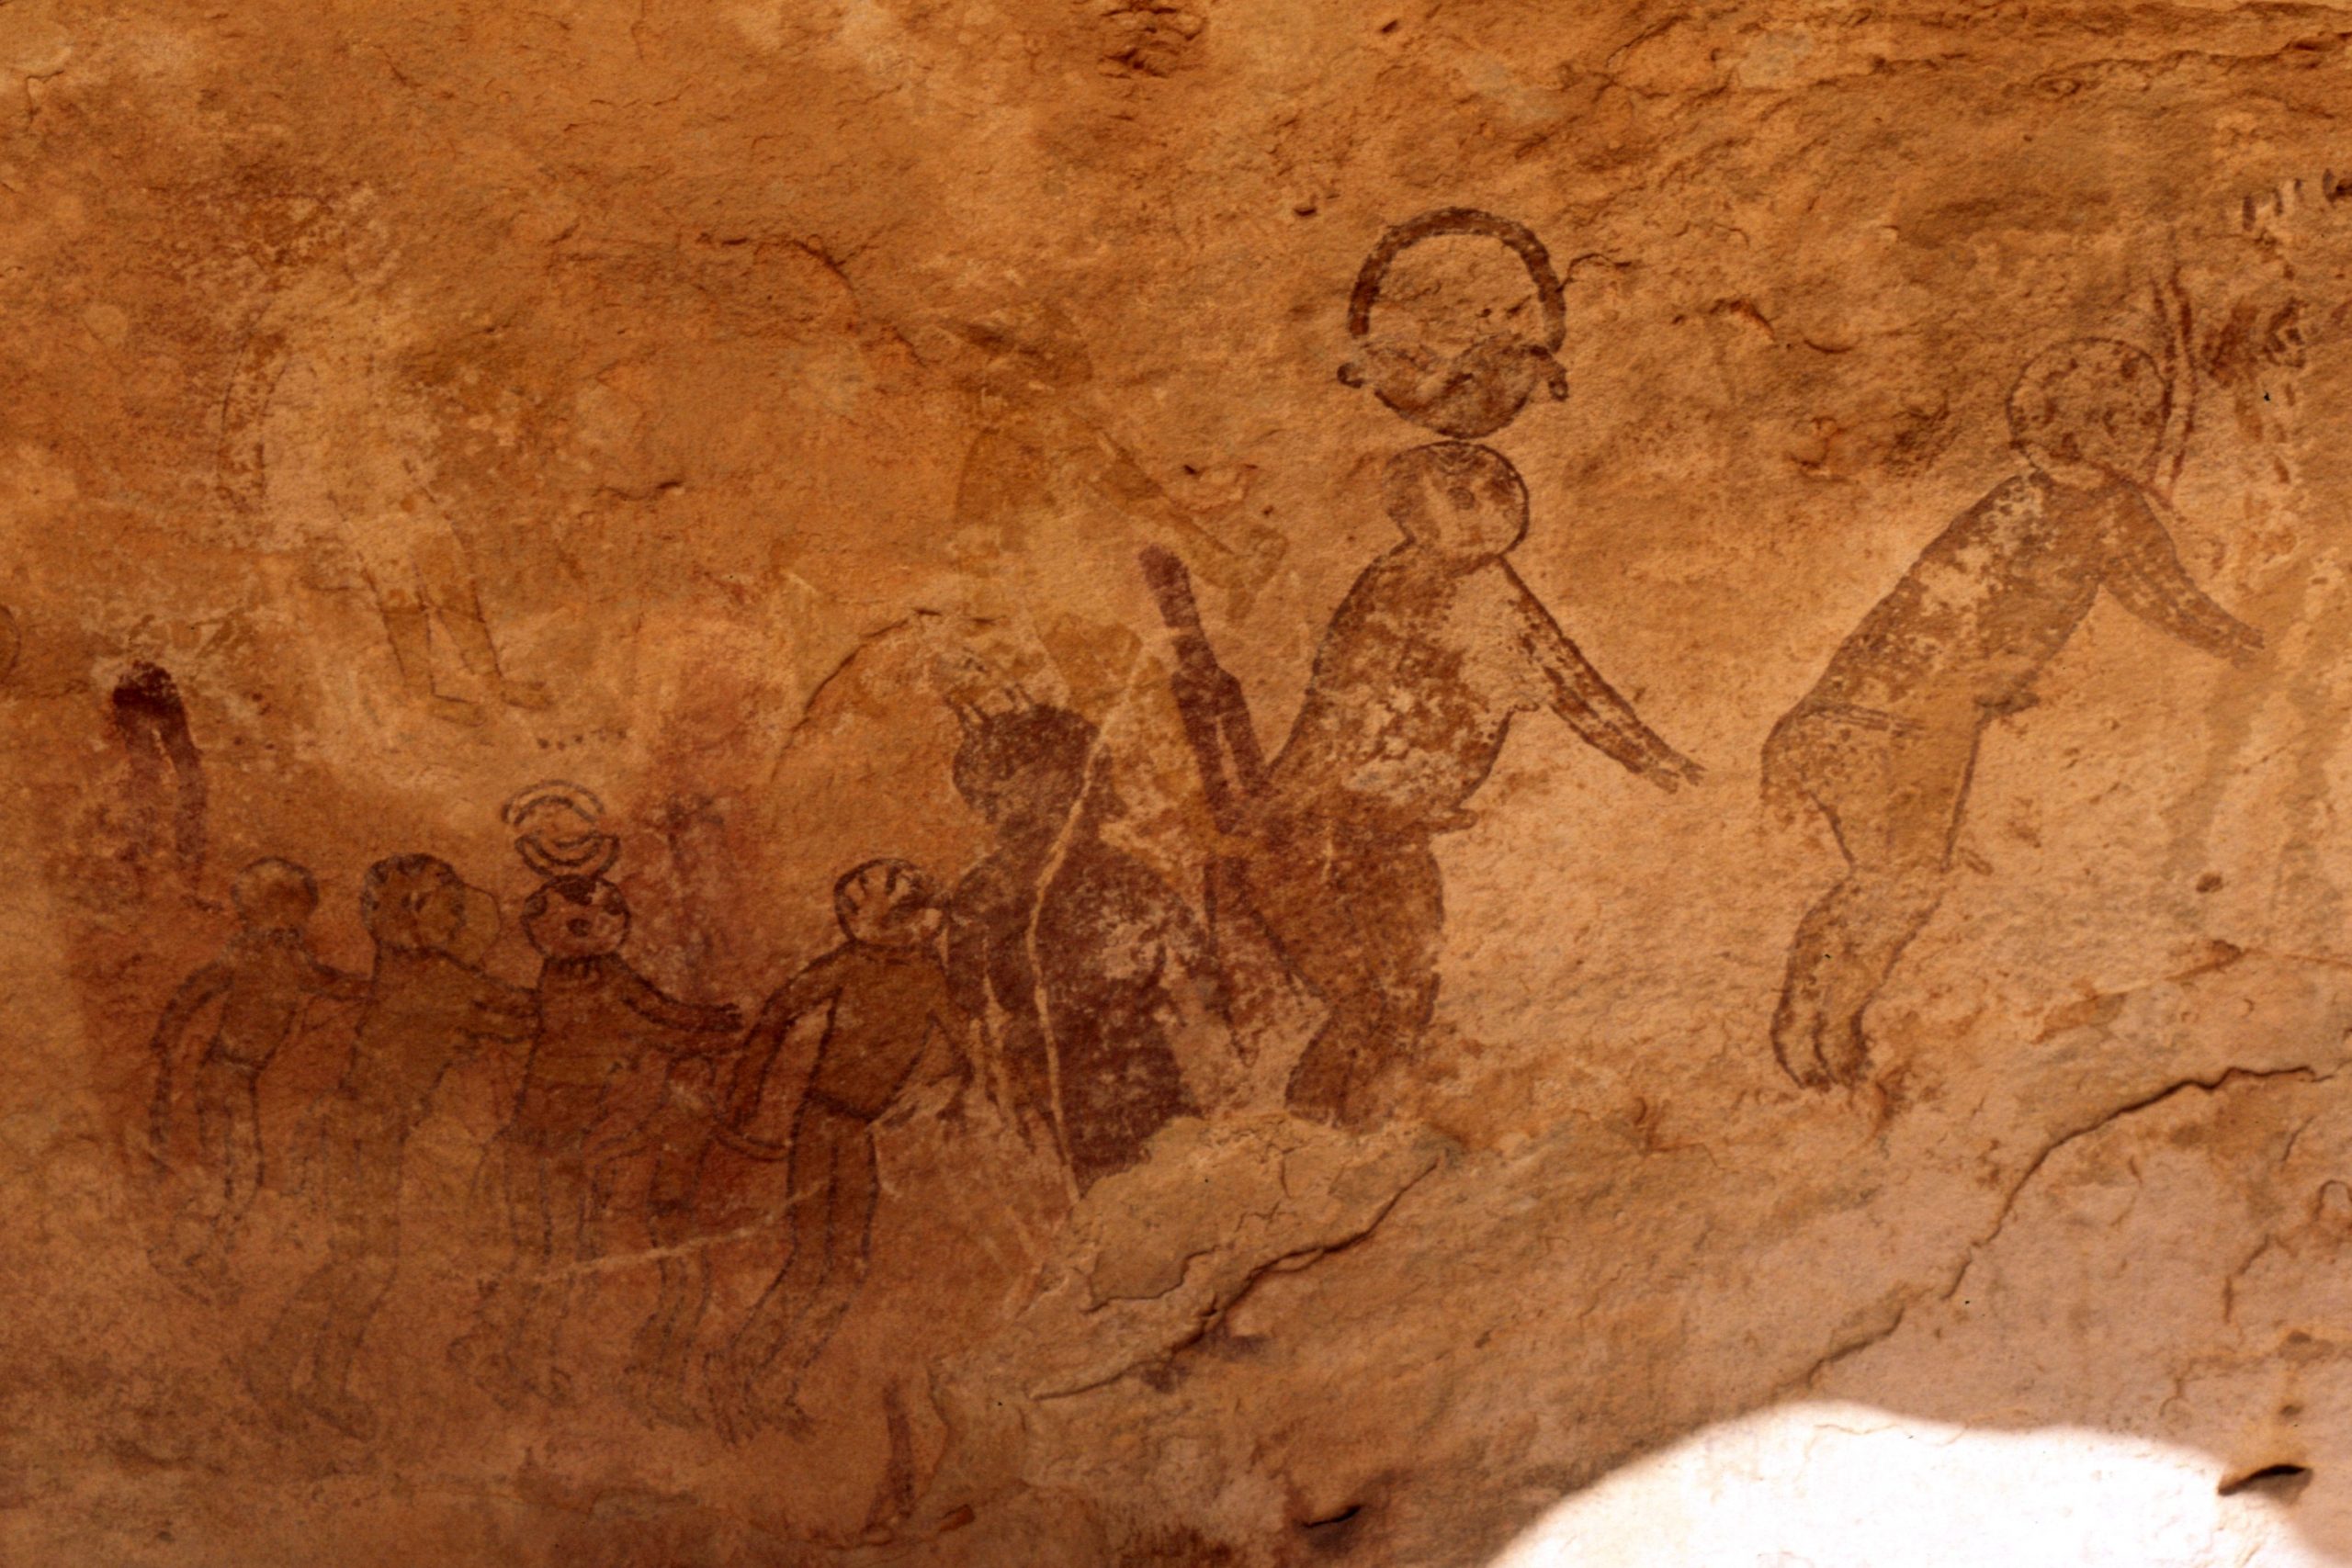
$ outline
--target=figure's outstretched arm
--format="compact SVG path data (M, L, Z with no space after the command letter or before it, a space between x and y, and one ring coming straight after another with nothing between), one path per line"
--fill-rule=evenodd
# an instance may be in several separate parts
M2256 657L2264 645L2261 632L2236 618L2202 592L2180 562L2173 538L2151 502L2135 494L2126 497L2110 524L2109 563L2102 583L2124 608L2160 630L2211 655L2243 662Z
M465 1032L478 1037L512 1043L529 1040L537 1034L539 1021L537 998L532 992L485 975L479 977L484 987L473 998Z
M987 970L987 935L979 922L951 907L948 912L944 941L944 958L948 994L956 1007L983 1030L989 1014L989 992Z
M311 994L340 1001L363 1001L369 996L372 984L371 976L343 971L322 962L305 948L302 954L304 961L303 985Z
M786 1046L793 1040L795 1026L807 1014L831 1003L834 996L830 965L820 960L802 971L769 998L745 1037L728 1099L727 1125L740 1128L757 1112L768 1084L774 1080ZM797 1052L791 1077L797 1082L804 1067L813 1063L813 1051ZM810 1064L797 1060L798 1055L810 1057Z
M1551 706L1580 737L1631 771L1670 791L1702 777L1701 765L1679 753L1648 728L1581 653L1545 606L1506 563L1501 568L1510 583L1517 623L1515 634L1521 649L1544 680Z
M730 1004L709 1006L692 1003L668 995L635 971L627 962L614 961L614 977L624 1003L641 1018L669 1030L687 1033L732 1035L742 1028L741 1011ZM676 1049L673 1054L706 1055L712 1047L695 1046Z
M152 1038L152 1047L168 1065L189 1024L207 1004L228 992L233 979L228 964L217 962L206 964L187 977L168 1000Z
M979 1077L981 1043L978 1023L953 1002L943 987L928 1011L929 1034L943 1049L925 1053L933 1059L924 1076L926 1081L967 1084Z

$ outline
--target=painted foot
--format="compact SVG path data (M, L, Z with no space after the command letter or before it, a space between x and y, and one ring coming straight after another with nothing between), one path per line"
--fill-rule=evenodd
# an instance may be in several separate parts
M706 1379L712 1421L722 1438L730 1444L739 1444L751 1438L759 1422L747 1376L724 1351L714 1350L706 1357Z
M684 1366L667 1367L657 1364L633 1364L624 1372L623 1388L627 1401L650 1422L687 1429L700 1429L712 1425L710 1415L688 1395Z
M272 1341L264 1341L239 1357L235 1369L254 1399L275 1416L288 1415L295 1404L294 1381L301 1369L302 1357Z
M545 683L531 681L502 680L498 684L498 696L505 705L526 711L544 711L553 706L554 697Z
M1858 1018L1825 1027L1821 1043L1821 1060L1828 1079L1840 1087L1853 1089L1869 1079L1871 1059L1869 1043Z
M1819 1034L1821 1022L1818 1013L1801 1019L1789 1017L1784 1006L1783 1014L1774 1020L1771 1039L1773 1054L1783 1073L1798 1087L1815 1090L1825 1090L1832 1087L1832 1077L1822 1057Z
M469 727L479 727L486 721L486 716L480 705L468 699L436 693L430 699L428 709L432 716L445 722Z
M578 1394L568 1372L553 1365L515 1368L519 1382L534 1396L550 1405L560 1408L569 1408L578 1404Z

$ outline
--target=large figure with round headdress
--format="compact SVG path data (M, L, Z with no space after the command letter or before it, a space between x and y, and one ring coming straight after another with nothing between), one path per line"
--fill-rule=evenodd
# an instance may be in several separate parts
M1261 761L1238 692L1210 656L1180 564L1161 552L1144 559L1178 643L1178 698L1220 823L1244 848L1212 870L1213 902L1253 918L1325 1014L1288 1085L1295 1111L1356 1126L1379 1119L1382 1079L1410 1055L1433 1010L1444 904L1433 839L1471 823L1466 806L1492 771L1515 716L1548 708L1612 760L1668 790L1697 778L1700 770L1651 730L1589 661L1507 558L1528 529L1528 490L1510 459L1476 440L1508 426L1539 389L1565 399L1566 377L1554 357L1566 334L1563 292L1544 247L1522 224L1460 208L1422 214L1389 231L1368 258L1351 296L1348 325L1359 354L1340 374L1407 420L1448 438L1397 454L1385 470L1384 505L1403 538L1363 570L1329 623L1292 735L1270 764ZM1487 315L1467 342L1435 341L1428 332L1382 330L1379 308L1392 265L1411 246L1450 236L1498 243L1521 262L1534 290L1534 331Z

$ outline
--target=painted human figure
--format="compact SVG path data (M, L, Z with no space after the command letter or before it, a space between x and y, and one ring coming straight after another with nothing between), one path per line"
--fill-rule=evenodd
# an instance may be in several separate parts
M536 989L539 1022L512 1118L503 1133L501 1156L514 1250L506 1273L485 1285L473 1327L451 1347L451 1357L503 1398L526 1393L562 1404L573 1395L560 1359L560 1338L578 1270L596 1256L594 1166L640 1135L647 1116L616 1102L615 1083L643 1055L702 1055L731 1044L741 1021L732 1007L703 1007L671 997L640 976L621 953L630 925L630 908L616 886L595 876L564 876L542 886L525 905L522 926L543 960ZM683 1261L662 1259L665 1295Z
M2171 402L2170 385L2146 353L2115 341L2086 338L2048 348L2027 363L2007 401L2012 437L2025 467L1953 520L1839 648L1812 691L1776 725L1763 752L1768 792L1815 806L1832 826L1849 869L1806 913L1794 937L1771 1034L1778 1061L1793 1079L1811 1088L1860 1082L1870 1065L1862 1015L1942 897L1981 736L1993 720L2033 706L2032 681L2070 638L2103 589L2134 615L2201 651L2243 661L2259 651L2262 636L2209 599L2183 569L2167 525L2174 514L2154 482Z
M1333 616L1289 739L1273 760L1243 858L1250 906L1296 974L1327 1010L1289 1084L1294 1109L1355 1126L1377 1119L1376 1083L1417 1042L1433 1010L1444 904L1433 839L1472 823L1468 804L1493 769L1515 716L1548 709L1618 763L1669 791L1699 777L1699 768L1654 734L1595 670L1506 558L1528 528L1527 491L1510 463L1483 446L1452 441L1414 448L1391 460L1384 480L1387 513L1405 538L1364 571Z
M483 1041L526 1042L537 1032L537 1010L532 993L495 978L458 955L482 901L447 863L428 855L406 854L379 862L366 874L361 898L362 919L377 946L353 1059L323 1118L322 1201L329 1226L328 1257L303 1282L245 1367L248 1384L272 1411L308 1414L362 1441L376 1432L376 1415L348 1386L353 1362L398 1270L401 1235L399 1203L407 1140L428 1113L440 1081L458 1059Z
M796 1400L800 1382L857 1299L867 1271L879 1186L873 1127L919 1082L970 1075L969 1019L954 1004L937 955L940 904L928 877L904 862L879 859L856 867L839 879L833 900L845 942L809 964L767 1000L747 1039L729 1118L732 1136L760 1112L763 1100L798 1090L789 1122L785 1260L746 1319L710 1361L712 1402L723 1430L738 1437L766 1419L805 1422ZM820 1030L797 1029L803 1020L820 1016Z
M156 1259L182 1283L200 1293L226 1295L232 1286L226 1268L240 1228L262 1184L264 1159L257 1082L317 1000L362 1000L369 992L368 977L341 972L319 961L308 945L305 930L317 904L317 886L307 869L284 860L264 859L246 866L232 885L232 898L242 926L219 956L186 978L168 1002L152 1039L159 1068L151 1117L152 1145L159 1165L169 1158L175 1118L184 1099L193 1103L198 1144L199 1193L175 1218ZM189 1073L186 1043L198 1018L214 1010L214 1025Z
M378 224L349 200L316 220L248 334L247 350L226 394L220 466L222 491L234 503L266 515L279 527L340 541L359 567L383 625L403 689L416 705L456 723L481 723L485 696L525 709L548 705L545 689L508 675L483 611L473 566L454 525L435 468L439 425L418 377L430 347L420 309L401 293L398 253Z
M1562 400L1568 387L1555 355L1566 337L1564 294L1543 245L1521 224L1472 209L1422 213L1385 233L1358 274L1347 319L1357 354L1340 372L1408 422L1450 438L1397 454L1383 473L1384 507L1405 538L1361 574L1330 622L1290 737L1270 766L1261 761L1245 702L1209 649L1180 562L1146 551L1142 565L1177 643L1175 689L1211 805L1232 850L1209 867L1217 903L1254 917L1287 966L1325 1011L1287 1087L1293 1110L1359 1128L1380 1119L1382 1078L1410 1055L1433 1011L1444 908L1434 837L1469 825L1468 803L1489 775L1515 716L1548 708L1620 764L1669 791L1699 777L1700 768L1657 736L1597 671L1507 559L1529 526L1527 489L1508 458L1476 441L1510 424L1538 390ZM1521 296L1476 302L1431 288L1427 320L1383 320L1384 289L1401 257L1424 243L1447 240L1498 244L1516 260Z
M1190 908L1148 866L1102 836L1115 805L1098 734L1091 723L1065 709L1017 701L995 713L965 713L966 732L953 766L957 791L995 829L993 848L958 884L949 906L948 964L959 1007L989 1026L1016 1119L1055 1141L1079 1190L1138 1161L1148 1140L1172 1119L1198 1112L1174 1047L1181 1035L1220 1010L1222 983L1207 937Z
M958 476L950 547L969 619L1029 638L1074 709L1098 718L1122 705L1140 671L1143 642L1135 628L1148 613L1125 567L1147 542L1182 549L1239 615L1273 573L1286 546L1284 538L1245 513L1240 483L1215 505L1197 512L1166 492L1113 431L1109 408L1099 393L1087 338L1051 305L1030 304L1007 309L959 330L987 357L975 380L975 412L983 426L967 449Z

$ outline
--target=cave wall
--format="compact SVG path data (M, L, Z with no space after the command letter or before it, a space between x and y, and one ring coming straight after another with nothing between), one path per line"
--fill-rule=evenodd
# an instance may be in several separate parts
M2345 1277L2352 1181L2350 850L2335 830L2351 665L2352 177L2335 137L2352 28L2328 6L1300 5L1294 0L593 0L542 11L453 0L0 3L0 711L8 728L0 1100L0 1539L10 1560L122 1563L1233 1564L1704 1561L1698 1525L1634 1550L1573 1510L1657 1473L1634 1518L1727 1507L1749 1422L1816 1407L2082 1455L2162 1451L2195 1563L2352 1554ZM1889 1562L1849 1540L1756 1539L1757 1562Z

